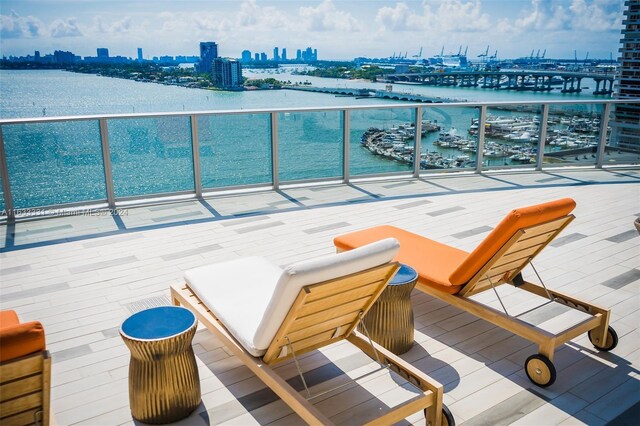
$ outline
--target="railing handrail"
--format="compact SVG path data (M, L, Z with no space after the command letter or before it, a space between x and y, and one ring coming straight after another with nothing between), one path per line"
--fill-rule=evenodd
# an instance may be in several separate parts
M522 105L579 105L633 103L640 103L640 98L628 98L624 99L553 100L511 101L498 101L425 103L417 102L397 104L392 103L371 105L333 106L319 107L300 107L215 110L168 112L98 114L71 116L31 117L33 118L12 118L0 119L0 125L61 122L62 121L80 121L110 119L124 119L145 118L203 116L220 115L255 114L307 112L356 110L391 109L414 109L418 107L431 108L468 107Z
M611 106L617 104L640 104L640 98L624 99L555 100L431 103L413 103L314 107L272 108L143 113L113 114L5 119L0 119L0 175L6 214L9 220L13 220L17 212L21 215L20 210L32 208L19 206L16 211L14 203L3 131L3 126L59 122L95 121L99 124L100 145L105 187L104 198L46 206L31 206L37 208L66 208L70 206L106 203L112 209L133 198L142 199L189 194L197 198L201 198L204 191L209 192L213 188L203 187L200 166L199 117L213 116L262 114L269 117L270 161L271 180L255 184L259 186L269 186L277 190L282 183L297 182L290 178L281 183L278 134L279 113L336 112L340 115L342 135L342 176L304 177L301 182L339 180L348 184L351 179L366 176L361 174L354 176L350 170L350 155L351 111L404 110L411 112L415 135L413 146L413 153L421 153L421 129L425 111L435 108L441 109L454 108L474 108L478 110L478 128L475 173L481 173L484 169L483 154L487 113L489 107L540 106L538 110L532 108L521 110L523 114L540 114L541 124L537 143L536 170L542 170L547 132L547 121L551 106L570 106L601 105L600 112L594 113L600 116L598 145L594 163L596 168L603 168ZM193 173L193 188L157 194L119 195L115 192L108 124L109 120L162 118L181 117L190 119L189 134ZM413 155L411 176L420 177L422 169L421 155ZM401 172L375 172L370 176L405 175ZM498 170L506 167L494 165L488 168ZM510 169L519 166L509 165Z

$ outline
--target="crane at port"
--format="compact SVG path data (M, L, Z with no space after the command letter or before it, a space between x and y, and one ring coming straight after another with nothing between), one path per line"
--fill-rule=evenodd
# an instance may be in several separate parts
M476 56L479 58L486 58L488 56L489 46L490 45L488 45L484 53L482 53Z
M423 47L421 46L419 53L416 55L411 56L414 58L420 58L422 57Z

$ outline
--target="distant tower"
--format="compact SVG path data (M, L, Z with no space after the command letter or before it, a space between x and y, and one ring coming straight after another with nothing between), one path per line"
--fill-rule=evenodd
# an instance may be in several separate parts
M200 60L197 66L198 72L205 73L211 73L213 60L218 57L218 48L217 43L213 42L200 42Z
M97 57L99 61L108 61L109 57L109 53L108 48L97 48Z
M316 61L317 61L318 55L317 49L314 49L313 52L313 59L311 60Z
M259 53L255 53L254 56L254 60L256 61L260 61L260 55Z
M636 0L625 0L624 22L625 26L622 30L622 34L619 63L620 63L617 79L617 87L615 97L621 99L640 98L640 68L638 64L638 45L640 45L640 2ZM609 123L612 129L611 136L611 145L636 151L640 151L640 105L636 104L614 104L613 120Z
M217 58L212 61L212 79L215 85L219 87L225 87L230 88L242 86L242 68L240 62L234 59L221 58Z
M302 59L302 53L301 49L297 49L296 54L296 59L297 61L301 61Z
M278 47L274 47L273 52L273 59L274 61L278 61L280 60L279 53L279 49Z
M36 49L35 54L35 61L40 61L41 57L40 55L40 51L37 51Z
M243 52L242 50L242 54L241 58L242 62L251 62L251 52L248 50L244 50Z
M143 60L143 52L142 48L137 48L137 60L140 62L144 61Z
M287 49L285 48L282 49L282 53L281 60L284 61L282 62L287 61Z
M260 60L263 61L267 61L267 54L263 52L260 55Z

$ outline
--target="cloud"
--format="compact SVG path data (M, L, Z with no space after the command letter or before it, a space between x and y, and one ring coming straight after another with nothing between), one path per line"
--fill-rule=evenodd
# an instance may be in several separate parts
M573 0L566 6L551 0L532 0L530 9L521 17L513 21L512 28L518 32L535 30L540 31L567 31L576 30L588 32L619 31L622 14L621 2L613 0Z
M409 7L405 3L401 2L396 4L394 8L385 6L378 10L376 17L376 22L381 25L386 29L393 31L405 31L420 30L424 28L424 23L420 26L420 17L416 14L410 11Z
M488 14L482 12L482 6L479 0L444 0L436 2L425 3L422 10L418 12L413 11L403 2L396 3L395 8L383 7L377 11L376 22L380 27L380 31L404 31L437 32L442 31L475 32L485 31L491 28L491 22Z
M343 11L336 8L332 0L325 0L316 7L300 7L299 14L304 20L309 31L316 31L318 32L329 31L359 32L361 29L359 22L348 12Z
M20 17L16 12L12 10L9 15L0 15L0 38L29 38L41 36L41 30L43 26L42 21L32 16Z
M82 37L83 34L78 27L76 20L76 18L68 18L66 19L58 19L52 22L50 27L50 31L51 37L57 38L66 37Z
M262 7L257 4L255 0L246 0L241 5L237 17L237 22L239 26L244 27L256 27L256 26L272 28L283 28L289 26L289 22L284 14L274 7L270 7L268 6Z

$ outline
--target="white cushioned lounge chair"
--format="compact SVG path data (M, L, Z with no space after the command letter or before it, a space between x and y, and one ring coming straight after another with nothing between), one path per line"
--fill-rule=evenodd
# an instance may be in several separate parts
M211 331L272 390L308 424L332 424L331 420L320 412L315 406L272 369L271 365L336 342L346 339L373 359L378 359L388 371L407 386L406 379L416 387L415 396L379 416L368 424L391 424L424 409L429 423L433 425L453 423L453 419L442 403L442 386L431 378L357 332L356 327L362 317L376 300L399 267L392 260L400 248L397 240L390 238L345 253L333 254L293 264L282 269L259 257L249 257L192 269L185 273L186 284L171 286L173 303L191 308L202 323ZM299 368L303 383L305 378Z

